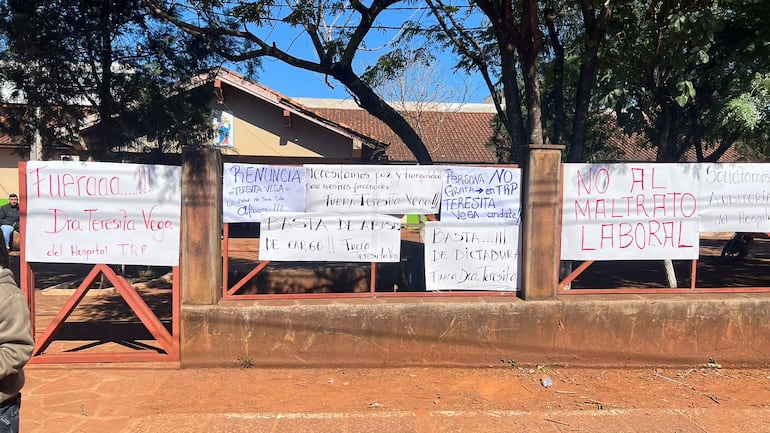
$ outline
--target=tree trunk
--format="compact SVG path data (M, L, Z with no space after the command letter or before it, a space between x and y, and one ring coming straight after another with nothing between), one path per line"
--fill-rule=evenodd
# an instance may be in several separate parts
M672 260L666 259L664 262L664 267L667 278L668 283L670 288L677 288L678 285Z
M332 76L338 80L349 89L357 99L358 105L390 127L413 153L418 163L428 165L434 163L424 143L415 130L402 115L384 101L365 83L356 75L350 67L341 66L332 68Z
M501 52L502 68L510 73L503 73L502 80L505 103L506 119L505 126L507 130L512 144L511 154L511 161L506 162L516 162L520 163L519 159L518 150L519 146L527 144L527 138L526 130L524 126L524 117L521 108L520 92L518 82L515 60L514 47L510 46Z
M518 148L528 143L523 113L517 72L516 51L520 39L513 11L512 0L495 1L485 0L475 0L477 5L484 13L490 21L495 32L495 38L500 50L502 90L505 102L505 118L501 120L505 126L511 141L511 161L501 161L523 163L519 159Z
M605 34L611 18L615 1L607 2L596 17L592 1L582 0L583 19L586 36L586 40L582 55L579 77L576 92L574 117L570 144L567 158L567 162L584 162L586 157L586 139L588 132L588 114L590 107L590 102L594 85L598 59L598 51Z
M518 49L522 66L525 91L525 101L527 109L527 126L529 130L529 144L543 144L542 111L540 93L540 82L538 68L538 56L542 47L542 41L539 26L537 0L524 0L522 6L522 23Z
M546 12L546 23L550 42L555 55L554 64L554 88L553 103L554 119L553 130L551 134L551 142L555 144L562 144L564 141L564 137L566 126L566 119L564 93L564 73L565 57L564 48L560 41L559 36L555 24L555 14L552 9Z
M678 108L671 103L667 103L662 107L661 112L657 119L656 129L658 140L658 151L656 159L657 162L678 162L677 152L678 150L678 137L677 130L675 126L678 117L676 114Z

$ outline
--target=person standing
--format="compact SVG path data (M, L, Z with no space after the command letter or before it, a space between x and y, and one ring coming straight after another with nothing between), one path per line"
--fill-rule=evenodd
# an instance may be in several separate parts
M0 208L0 230L2 230L5 242L6 250L10 252L11 246L12 233L19 230L19 200L17 194L10 194L8 203Z
M25 297L17 285L12 271L9 266L9 255L5 245L0 244L0 433L19 433L19 414L21 403L21 390L25 381L23 369L31 357L34 347L34 342L31 330L30 312Z

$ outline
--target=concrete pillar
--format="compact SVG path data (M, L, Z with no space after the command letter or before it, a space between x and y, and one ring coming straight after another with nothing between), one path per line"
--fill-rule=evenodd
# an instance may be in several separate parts
M530 145L523 148L524 153L522 211L522 242L521 297L528 300L550 299L555 297L558 284L560 259L559 254L561 208L560 195L561 157L564 145Z
M218 149L203 148L185 151L183 155L182 184L182 257L181 266L182 292L181 296L182 304L195 304L214 305L221 299L222 267L221 247L222 243L222 166L221 154Z

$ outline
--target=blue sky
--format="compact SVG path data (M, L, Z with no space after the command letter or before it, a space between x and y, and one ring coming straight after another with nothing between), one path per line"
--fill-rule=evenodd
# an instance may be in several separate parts
M289 66L276 59L264 58L263 63L263 69L258 72L257 82L270 88L288 97L295 97L346 99L350 98L343 85L330 77L328 81L333 87L329 86L324 80L324 76ZM480 77L474 76L464 77L453 74L448 68L442 68L443 73L441 79L446 81L451 86L468 86L468 100L462 101L453 100L444 102L457 102L480 103L490 94Z
M288 97L303 97L343 99L350 98L343 85L329 77L330 87L321 75L291 67L278 60L271 58L262 58L263 69L258 72L257 81ZM354 64L357 73L362 73L365 66L390 49L400 33L398 29L405 21L414 21L427 25L434 20L425 8L403 3L399 3L381 14L356 56ZM436 64L430 71L433 75L422 81L439 83L455 90L451 92L438 92L434 94L446 94L444 102L457 102L480 103L488 95L488 91L479 76L468 76L451 71L452 57L449 53L435 53L437 60ZM316 60L314 51L307 35L299 28L287 26L279 21L273 21L273 25L249 29L269 43L275 43L277 47L296 57L312 61ZM339 16L329 16L326 21L334 25L342 23L348 26L355 24L357 18L347 21ZM278 16L290 12L285 6L276 6L273 12ZM456 89L467 89L460 97ZM477 15L470 20L477 21L481 18Z
M257 81L262 84L286 96L293 97L300 97L323 98L344 99L349 97L343 86L330 77L329 81L334 87L334 89L324 82L324 76L289 66L278 60L270 58L262 58L263 69L258 72Z

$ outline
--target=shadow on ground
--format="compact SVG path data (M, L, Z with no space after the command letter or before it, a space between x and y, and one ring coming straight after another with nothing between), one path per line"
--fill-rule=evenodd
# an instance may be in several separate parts
M743 259L735 260L721 257L721 252L726 240L714 239L701 239L700 256L696 264L696 288L703 288L770 287L770 239L755 239L749 255ZM639 261L596 261L577 277L572 285L573 289L585 288L600 289L633 288L667 288L668 284L663 262L659 260ZM692 260L673 260L678 287L688 289L691 285ZM574 269L582 262L573 262Z

